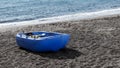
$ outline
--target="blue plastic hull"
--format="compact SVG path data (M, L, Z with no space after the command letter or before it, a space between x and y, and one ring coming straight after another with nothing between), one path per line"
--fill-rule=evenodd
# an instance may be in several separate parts
M41 52L54 51L55 52L63 48L65 48L66 45L69 40L70 36L69 34L58 33L52 32L54 33L50 32L32 32L32 34L36 35L40 34L38 35L43 34L44 34L44 37L40 37L42 38L35 40L37 39L29 39L27 36L23 38L22 35L26 35L23 33L18 33L16 36L16 41L18 45L19 46L28 50L37 52Z

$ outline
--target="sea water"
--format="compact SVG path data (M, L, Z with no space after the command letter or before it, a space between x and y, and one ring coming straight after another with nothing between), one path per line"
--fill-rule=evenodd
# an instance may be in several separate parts
M0 0L0 23L16 22L21 21L25 21L39 19L51 17L66 15L68 15L76 13L86 13L104 10L106 10L118 8L120 7L120 0Z

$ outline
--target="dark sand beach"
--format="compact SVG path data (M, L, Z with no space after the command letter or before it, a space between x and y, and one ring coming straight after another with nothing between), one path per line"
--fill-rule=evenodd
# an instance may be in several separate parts
M47 24L43 24L31 26L28 26L19 28L10 29L6 31L1 31L0 34L0 68L120 68L120 17L119 15L115 15L117 16L106 17L88 20L75 21L67 22L63 22ZM31 31L52 31L56 32L67 33L71 35L71 37L69 43L68 43L66 48L54 53L50 52L46 53L37 53L28 51L24 49L18 47L16 43L15 38L16 33L20 32L22 31L28 32Z

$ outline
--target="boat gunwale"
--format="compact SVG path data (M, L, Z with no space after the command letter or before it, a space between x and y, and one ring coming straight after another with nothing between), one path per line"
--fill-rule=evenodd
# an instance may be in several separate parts
M52 32L40 31L34 31L37 32L41 32L50 33L57 34L52 36L43 37L39 39L34 39L24 38L19 35L22 34L26 34L24 33L17 33L16 37L27 40L32 40L30 41L37 40L35 41L39 40L37 41L42 40L54 38L59 36L68 35L70 35L65 33ZM31 32L27 32L25 33L29 33Z

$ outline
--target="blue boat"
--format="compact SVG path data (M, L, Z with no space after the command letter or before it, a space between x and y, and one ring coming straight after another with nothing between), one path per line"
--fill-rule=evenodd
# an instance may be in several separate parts
M61 50L59 49L65 48L68 41L69 41L70 35L68 34L53 32L49 32L42 31L38 32L34 32L22 33L18 33L16 36L16 41L18 45L19 46L25 49L36 52L46 52L51 51L55 52Z

